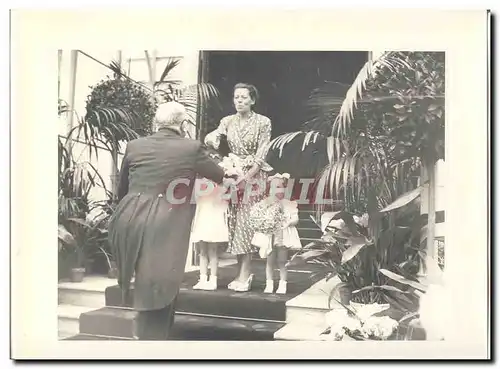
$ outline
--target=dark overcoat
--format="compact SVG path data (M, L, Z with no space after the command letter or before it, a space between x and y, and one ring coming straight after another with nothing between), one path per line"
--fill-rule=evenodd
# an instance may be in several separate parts
M134 292L134 309L140 311L162 309L171 303L176 296L183 278L188 249L192 221L196 206L191 200L196 175L207 178L217 183L222 183L224 172L209 156L204 146L199 141L183 138L173 129L164 129L148 137L139 138L128 143L121 167L118 188L119 203L111 219L109 229L109 241L117 263L118 273L118 281L125 299L129 291L132 277L135 271ZM176 199L172 202L172 188Z

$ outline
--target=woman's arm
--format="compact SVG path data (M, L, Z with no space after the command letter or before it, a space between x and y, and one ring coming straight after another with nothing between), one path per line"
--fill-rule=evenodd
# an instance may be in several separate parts
M265 161L271 139L271 128L272 130L271 122L268 118L260 125L259 139L257 151L255 157L255 161L253 165L250 169L245 175L244 180L248 181L256 175L261 168Z
M227 119L226 117L221 119L219 125L215 130L211 132L206 135L204 141L205 145L211 146L212 147L217 150L219 148L221 135L227 135Z

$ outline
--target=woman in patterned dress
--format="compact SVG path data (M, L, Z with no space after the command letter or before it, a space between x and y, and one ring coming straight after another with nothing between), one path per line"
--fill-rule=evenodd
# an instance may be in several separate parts
M240 83L234 87L233 99L237 114L227 116L222 119L217 129L206 136L205 143L217 149L221 136L225 134L231 152L245 161L249 165L244 168L244 176L237 179L238 189L244 189L243 196L239 196L238 202L230 201L228 225L229 233L228 252L237 256L238 266L238 273L236 277L227 287L232 290L242 292L250 290L253 277L250 266L251 255L254 251L251 241L253 237L253 232L248 220L249 212L253 204L264 198L267 173L273 169L265 160L271 137L271 122L269 118L254 112L252 108L256 102L258 95L257 89L252 85Z

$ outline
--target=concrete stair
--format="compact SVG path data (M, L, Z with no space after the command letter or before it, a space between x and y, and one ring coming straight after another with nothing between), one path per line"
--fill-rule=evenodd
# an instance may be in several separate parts
M284 323L280 322L246 319L238 319L220 316L212 316L204 314L193 314L177 312L175 318L174 325L170 336L171 340L212 340L251 340L266 341L273 340L274 332L281 328ZM136 333L137 312L130 309L115 307L106 307L88 312L82 315L80 319L80 336L70 338L83 340L89 337L102 337L102 339L110 339L117 338L127 340L133 340Z
M198 278L198 272L186 273L178 298L175 321L171 336L171 340L247 340L266 341L274 339L274 333L285 325L286 312L285 305L288 300L299 295L314 283L312 276L322 267L318 265L311 265L299 270L289 270L288 295L262 294L265 282L265 260L254 260L253 265L255 279L252 290L245 293L239 293L228 290L226 286L234 277L236 265L230 265L219 269L219 289L215 291L197 291L192 289ZM120 289L116 285L108 287L102 292L105 302L98 308L92 308L79 314L78 331L73 336L66 338L72 340L101 339L105 340L116 339L135 339L137 313L130 308L132 301L128 301L122 306Z
M341 282L337 276L328 281L321 280L313 285L301 294L286 302L286 323L278 330L274 333L274 340L283 341L320 341L327 340L330 338L321 335L328 327L325 317L326 313L335 308L342 308L342 306L334 300L328 305L329 296L330 292ZM425 332L421 326L415 323L408 325L409 321L401 324L389 340L425 340ZM391 308L384 313L396 320L402 319L401 312ZM346 340L353 340L347 337Z
M80 315L94 309L95 308L89 307L77 306L73 305L61 304L58 307L58 338L65 338L79 333L79 321Z
M110 286L115 285L116 281L103 276L87 276L81 283L73 283L66 281L61 281L58 286L58 335L61 340L79 334L79 319L81 315L90 311L103 307L105 304L105 289Z
M317 282L301 294L286 302L286 324L274 334L274 340L298 341L322 340L320 335L327 327L325 319L325 315L329 310L335 306L333 302L331 307L328 306L329 294L341 281L336 276L328 281L323 279Z
M301 206L299 209L299 223L297 226L297 230L301 239L302 247L321 238L322 232L310 217L311 215L314 217L316 213L310 206Z

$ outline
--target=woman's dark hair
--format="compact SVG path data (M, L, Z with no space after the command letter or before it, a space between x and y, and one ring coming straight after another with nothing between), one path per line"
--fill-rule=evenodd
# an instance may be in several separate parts
M250 97L256 102L258 101L259 95L257 88L254 85L245 83L237 83L234 87L233 92L237 89L243 88L248 90L249 92Z

